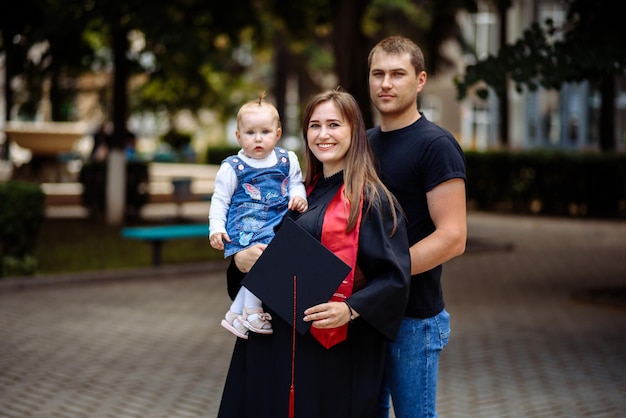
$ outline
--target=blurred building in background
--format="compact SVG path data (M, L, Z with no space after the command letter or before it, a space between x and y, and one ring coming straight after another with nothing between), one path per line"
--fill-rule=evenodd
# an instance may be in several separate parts
M458 63L456 71L429 78L421 99L420 106L428 118L444 126L454 134L465 149L485 150L499 148L498 136L499 108L495 94L490 94L487 101L469 97L458 102L452 80L466 66L497 52L500 46L499 31L499 17L493 2L483 1L479 3L479 11L473 14L463 13L457 16L465 39L476 55L464 54L458 45L448 45L449 56L455 56ZM598 149L599 131L600 94L586 82L575 84L566 84L558 91L540 88L535 92L525 91L519 94L511 83L509 89L509 149L522 149L545 148L577 150ZM514 43L533 22L542 23L551 18L556 27L564 22L566 15L565 2L550 0L522 0L512 2L512 6L508 11L508 25L507 42ZM626 77L617 78L616 107L616 151L626 151Z

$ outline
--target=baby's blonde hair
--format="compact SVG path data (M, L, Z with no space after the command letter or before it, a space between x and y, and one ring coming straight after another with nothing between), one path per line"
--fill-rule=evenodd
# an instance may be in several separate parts
M263 91L258 94L258 98L256 100L252 100L245 103L241 106L237 114L237 127L239 128L243 114L248 111L253 110L258 110L259 108L263 108L269 110L273 116L279 128L281 127L280 117L278 111L275 106L265 100L266 93L267 92Z

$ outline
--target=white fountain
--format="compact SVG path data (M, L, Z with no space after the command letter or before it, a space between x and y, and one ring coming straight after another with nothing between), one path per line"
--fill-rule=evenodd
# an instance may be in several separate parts
M50 182L59 181L66 177L63 160L63 155L73 153L76 142L89 133L89 125L84 122L23 121L22 121L8 121L2 129L10 140L18 146L27 150L31 153L30 163L20 168L17 173L22 173L26 179L42 182Z
M10 121L5 124L4 132L18 145L31 151L33 157L55 157L63 153L67 153L71 152L76 141L88 133L88 125L83 122L61 122L39 121L32 122L22 121Z

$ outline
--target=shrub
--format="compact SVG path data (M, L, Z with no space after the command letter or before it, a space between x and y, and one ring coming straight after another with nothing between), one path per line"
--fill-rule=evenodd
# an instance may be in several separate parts
M34 257L38 236L45 216L45 195L38 184L29 183L20 181L11 181L0 184L0 257L1 261L0 270L0 277L10 274L34 274L36 267L36 261Z
M38 261L35 257L30 255L27 255L22 258L19 258L11 256L4 256L2 259L2 272L5 277L16 276L25 276L34 275L39 265Z
M220 165L224 159L232 155L236 155L240 148L239 146L223 145L225 146L212 146L207 149L206 154L206 160L207 164L213 164Z
M531 213L561 216L607 217L626 217L626 154L573 153L548 151L528 151L526 152L466 152L467 172L467 191L468 203L475 209L490 211L504 211L516 213Z
M83 166L79 176L79 180L83 187L83 192L81 197L82 205L88 209L92 217L97 217L104 213L106 205L106 178L107 162L89 162ZM133 218L138 216L142 207L148 202L149 197L148 188L149 176L147 163L140 161L127 161L126 188L126 208L125 213L127 218Z
M162 141L170 145L173 149L178 151L182 150L186 146L190 144L192 139L192 135L188 133L181 132L170 130L162 137Z
M164 154L156 156L156 160L164 161L185 162L192 163L196 161L196 153L191 145L192 139L192 134L183 132L173 131L168 131L161 139L162 143L167 144L171 150Z

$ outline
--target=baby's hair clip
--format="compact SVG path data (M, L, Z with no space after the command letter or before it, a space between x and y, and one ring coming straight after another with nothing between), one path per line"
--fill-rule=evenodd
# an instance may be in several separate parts
M261 106L264 99L266 95L266 91L260 91L258 97L258 105Z

